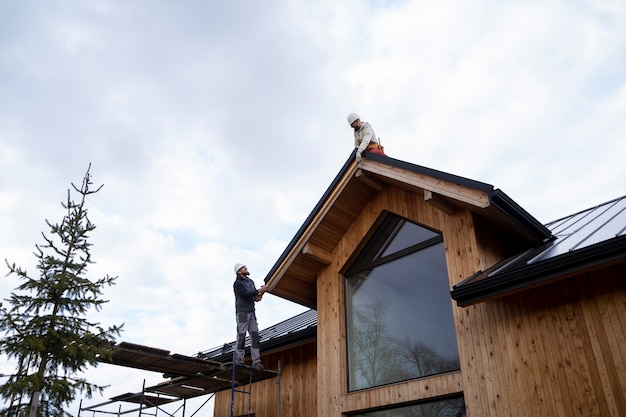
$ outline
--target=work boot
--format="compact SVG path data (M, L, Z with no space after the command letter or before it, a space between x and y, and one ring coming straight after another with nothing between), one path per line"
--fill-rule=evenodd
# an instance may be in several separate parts
M256 362L252 364L252 366L253 368L259 371L264 371L265 369L261 362Z

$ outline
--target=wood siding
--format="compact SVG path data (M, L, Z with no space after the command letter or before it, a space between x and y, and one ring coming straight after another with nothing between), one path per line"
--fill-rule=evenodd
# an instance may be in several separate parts
M511 242L512 234L499 231L496 225L459 205L455 210L442 210L426 202L420 190L386 186L373 193L370 188L367 202L358 213L348 213L355 219L333 247L314 241L315 247L324 249L322 263L317 261L316 292L318 319L316 348L310 345L267 357L267 364L272 367L280 356L282 363L281 416L339 417L357 412L436 399L450 395L463 394L469 417L495 416L531 417L610 416L626 416L626 263L609 266L593 272L571 277L555 283L464 308L458 306L450 299L456 330L461 367L460 371L351 393L347 392L346 336L343 271L382 214L387 211L442 232L446 257L450 288L480 270L484 270L522 247L528 241ZM257 416L270 417L276 415L277 381L269 380L254 386L253 409ZM229 415L230 391L219 394L216 399L216 416ZM247 414L247 402L238 400L237 415Z
M492 225L462 208L449 215L426 203L421 193L389 187L378 193L362 211L331 254L333 261L320 272L317 283L318 305L318 416L340 416L344 413L431 399L443 395L463 392L469 416L626 416L624 393L626 389L626 303L624 266L617 266L504 298L465 308L457 307L451 299L461 362L461 371L442 377L428 378L351 393L347 392L343 277L340 273L384 210L443 232L450 287L478 271L486 269L511 253L510 236L491 230Z
M317 417L316 374L316 342L310 342L276 353L262 356L262 361L267 369L277 370L279 359L281 371L280 382L280 417ZM251 398L251 412L257 416L274 417L278 416L278 377L253 384ZM231 390L225 390L216 394L214 404L214 417L230 416L231 398ZM248 416L248 395L236 391L234 412L236 416ZM236 388L241 391L250 391L249 385Z
M626 416L626 266L622 264L589 274L585 274L549 285L463 309L463 315L468 337L461 339L470 354L462 357L462 371L466 382L465 395L470 415L513 416Z
M450 216L431 205L426 203L422 194L389 187L376 195L357 217L351 228L347 232L333 251L333 262L323 269L318 278L318 356L318 416L341 416L346 413L428 399L462 392L462 378L459 372L350 393L347 392L346 336L344 298L344 279L340 273L382 213L388 211L443 232L447 259L452 256L460 262L467 262L467 258L477 253L475 240L467 237L472 234L472 217L470 211L462 210ZM447 235L461 231L461 237L453 239ZM466 278L459 272L454 269L451 273ZM450 300L450 309L455 308ZM456 219L451 226L450 219Z

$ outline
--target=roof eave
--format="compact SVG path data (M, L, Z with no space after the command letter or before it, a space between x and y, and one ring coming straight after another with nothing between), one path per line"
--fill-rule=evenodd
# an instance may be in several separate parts
M624 261L626 257L626 236L621 236L604 242L558 256L550 259L489 278L475 282L456 284L450 294L460 307L464 307L484 301L548 283L603 266Z
M353 150L341 169L264 279L265 283L269 285L271 292L280 297L314 309L317 300L304 292L291 294L280 282L301 254L305 246L343 191L352 181L359 169L387 178L406 182L407 185L415 187L431 187L434 191L472 207L476 210L488 209L492 205L493 215L497 212L501 218L509 219L505 222L521 235L539 243L550 236L550 231L501 191L495 189L492 185L406 162L401 160L374 154L365 156L362 164L355 163L356 150ZM436 179L432 182L427 178Z
M531 215L514 201L500 189L493 189L489 194L490 203L504 213L518 224L522 228L540 240L544 240L549 238L553 235L550 230Z
M265 283L270 285L270 289L276 286L282 277L285 269L290 264L289 260L293 258L299 248L301 248L306 243L303 237L308 235L307 231L315 224L314 220L320 215L320 212L330 197L340 185L346 176L351 175L356 171L356 167L353 163L356 152L356 148L351 154L318 202L298 230L274 265L264 279Z

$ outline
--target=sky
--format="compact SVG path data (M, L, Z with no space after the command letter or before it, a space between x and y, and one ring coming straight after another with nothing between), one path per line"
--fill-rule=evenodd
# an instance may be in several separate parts
M91 235L93 264L88 272L91 277L117 276L116 285L103 291L109 301L95 317L104 326L125 323L120 340L192 355L235 339L233 264L246 263L258 287L350 155L354 141L345 117L353 111L371 123L390 157L487 183L499 188L543 224L626 194L626 4L621 0L474 1L368 0L267 1L51 0L47 2L0 0L0 258L36 274L34 249L48 230L45 221L60 222L64 214L61 204L73 182L79 185L90 163L93 183L104 187L87 201L90 219L97 227ZM148 385L162 382L162 376L103 364L85 373L89 380L112 387L84 403L93 404L124 392L140 392L144 377ZM307 309L268 294L257 307L260 328L268 327ZM20 281L1 273L0 298L6 298ZM0 360L0 374L11 373L10 364Z

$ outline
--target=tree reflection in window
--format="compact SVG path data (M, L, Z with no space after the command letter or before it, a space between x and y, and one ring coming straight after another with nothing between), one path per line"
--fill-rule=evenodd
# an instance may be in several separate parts
M396 217L390 214L373 235L345 274L349 381L349 390L353 391L460 369L442 236L437 232Z

